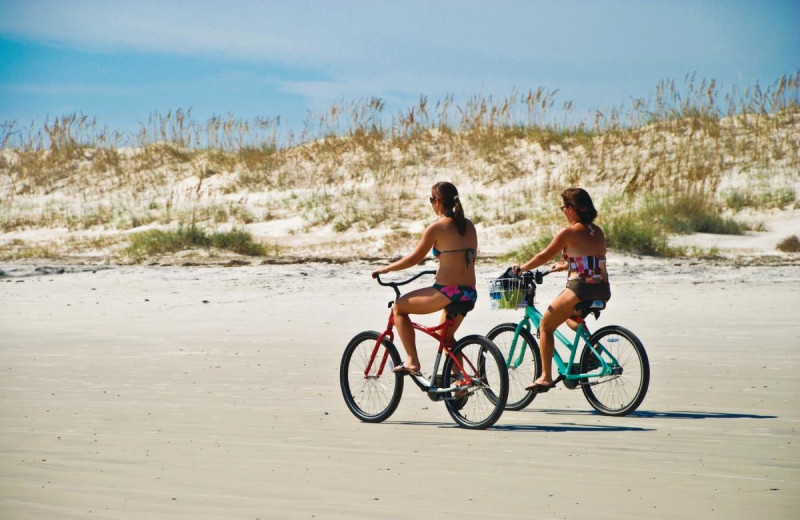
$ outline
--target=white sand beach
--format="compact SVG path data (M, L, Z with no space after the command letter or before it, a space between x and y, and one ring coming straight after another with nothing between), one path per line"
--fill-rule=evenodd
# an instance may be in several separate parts
M648 350L652 372L649 394L637 412L621 419L595 414L580 392L559 388L541 396L522 412L505 412L492 430L472 431L456 427L443 407L408 384L396 414L382 424L361 424L345 407L337 379L342 348L359 331L384 327L391 291L377 286L369 277L372 265L271 265L236 267L71 266L35 270L33 265L4 266L0 286L0 515L4 519L199 519L516 518L794 518L800 499L800 444L798 438L800 384L796 351L800 334L796 317L800 279L797 265L741 266L698 260L654 260L616 257L611 263L613 299L594 327L619 323L638 333ZM521 311L491 311L484 291L476 309L464 322L461 333L484 333L497 323L519 319ZM544 304L560 290L562 281L547 279L538 299ZM479 264L482 283L498 274L498 265ZM424 367L432 362L433 345L419 342Z

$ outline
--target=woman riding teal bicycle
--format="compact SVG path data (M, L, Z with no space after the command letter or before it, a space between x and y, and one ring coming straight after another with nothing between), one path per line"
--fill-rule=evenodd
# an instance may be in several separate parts
M444 309L440 322L444 322L449 313L454 317L454 325L448 328L445 344L451 347L455 342L453 335L468 312L473 309L477 298L475 267L478 243L476 230L472 222L465 218L463 208L456 187L448 182L438 182L432 187L430 201L433 210L440 218L427 227L414 251L405 257L385 267L374 271L372 277L413 267L420 263L430 251L440 261L434 285L404 294L395 303L393 309L396 328L408 357L404 364L395 368L394 372L418 374L420 369L420 361L417 353L414 330L409 314L428 314Z
M606 244L604 232L593 223L598 214L587 191L580 188L571 188L564 191L561 195L562 200L561 209L569 224L552 239L549 245L522 265L513 265L514 273L532 270L543 265L560 252L563 260L552 267L552 271L568 270L568 279L566 288L553 300L544 313L539 327L540 341L540 351L542 359L542 374L525 389L534 392L546 392L555 385L552 373L552 363L554 344L554 331L565 321L574 330L578 324L569 318L574 316L576 304L584 301L601 300L608 301L611 295L606 266Z

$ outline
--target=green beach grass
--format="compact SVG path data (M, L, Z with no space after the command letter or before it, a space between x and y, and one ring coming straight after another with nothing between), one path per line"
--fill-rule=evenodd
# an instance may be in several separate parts
M207 249L214 248L248 256L266 256L268 251L266 246L255 241L250 233L240 230L234 229L230 231L209 233L197 227L190 228L180 228L174 231L167 231L155 229L136 233L130 238L130 245L123 251L126 255L137 260L153 256L177 252L192 249Z

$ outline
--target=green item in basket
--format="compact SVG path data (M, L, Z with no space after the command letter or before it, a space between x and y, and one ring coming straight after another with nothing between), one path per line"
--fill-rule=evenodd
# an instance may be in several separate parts
M520 288L509 288L503 290L501 293L501 297L498 302L498 308L505 309L513 309L518 308L524 297L524 291Z
M489 282L490 300L492 303L492 308L497 310L504 309L515 309L523 305L525 295L523 282L521 278L510 276L510 268L503 276Z

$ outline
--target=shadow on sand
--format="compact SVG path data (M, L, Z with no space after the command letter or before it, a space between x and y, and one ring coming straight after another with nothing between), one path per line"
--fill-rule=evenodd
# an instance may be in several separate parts
M559 423L561 424L541 425L495 424L490 430L520 432L642 432L655 431L655 428L617 425L593 425L573 423ZM643 411L637 411L630 414L627 418L696 420L703 419L776 419L778 416L766 415L708 412L671 411L667 412ZM549 409L545 410L527 409L524 413L541 413L549 415L588 416L602 416L598 412L591 410L559 410ZM434 426L440 428L461 428L455 423L424 421L385 421L386 424L413 426ZM510 419L515 412L506 412L501 419L501 423ZM625 416L617 419L626 420Z
M541 432L554 433L577 432L590 432L594 433L607 432L642 432L655 431L651 428L614 425L592 425L572 423L559 423L561 424L541 425L497 424L492 427L493 430L516 432Z
M612 425L591 425L572 423L562 423L555 425L523 425L503 424L495 425L492 429L503 431L530 431L553 432L642 432L655 431L656 428L625 426L620 424ZM637 411L630 414L628 418L659 419L695 420L706 419L776 419L778 416L770 415L744 414L736 413L675 411L662 412L650 411ZM550 415L591 416L602 416L598 412L591 410L527 410L531 412L538 412ZM509 416L504 414L503 418L508 420ZM617 419L625 420L625 416Z
M654 411L638 410L627 416L632 418L671 419L689 419L693 420L704 419L776 419L778 416L770 415L744 414L736 413L712 412L682 411L670 411L662 412ZM602 415L593 410L539 410L529 409L530 412L536 412L554 415L586 415L598 416Z
M495 424L489 430L523 432L635 432L654 431L650 428L613 425L592 425L572 423L561 423L557 425L530 425L508 424ZM431 422L425 421L385 421L385 424L389 424L401 426L434 426L440 428L452 428L456 429L461 427L454 423Z

